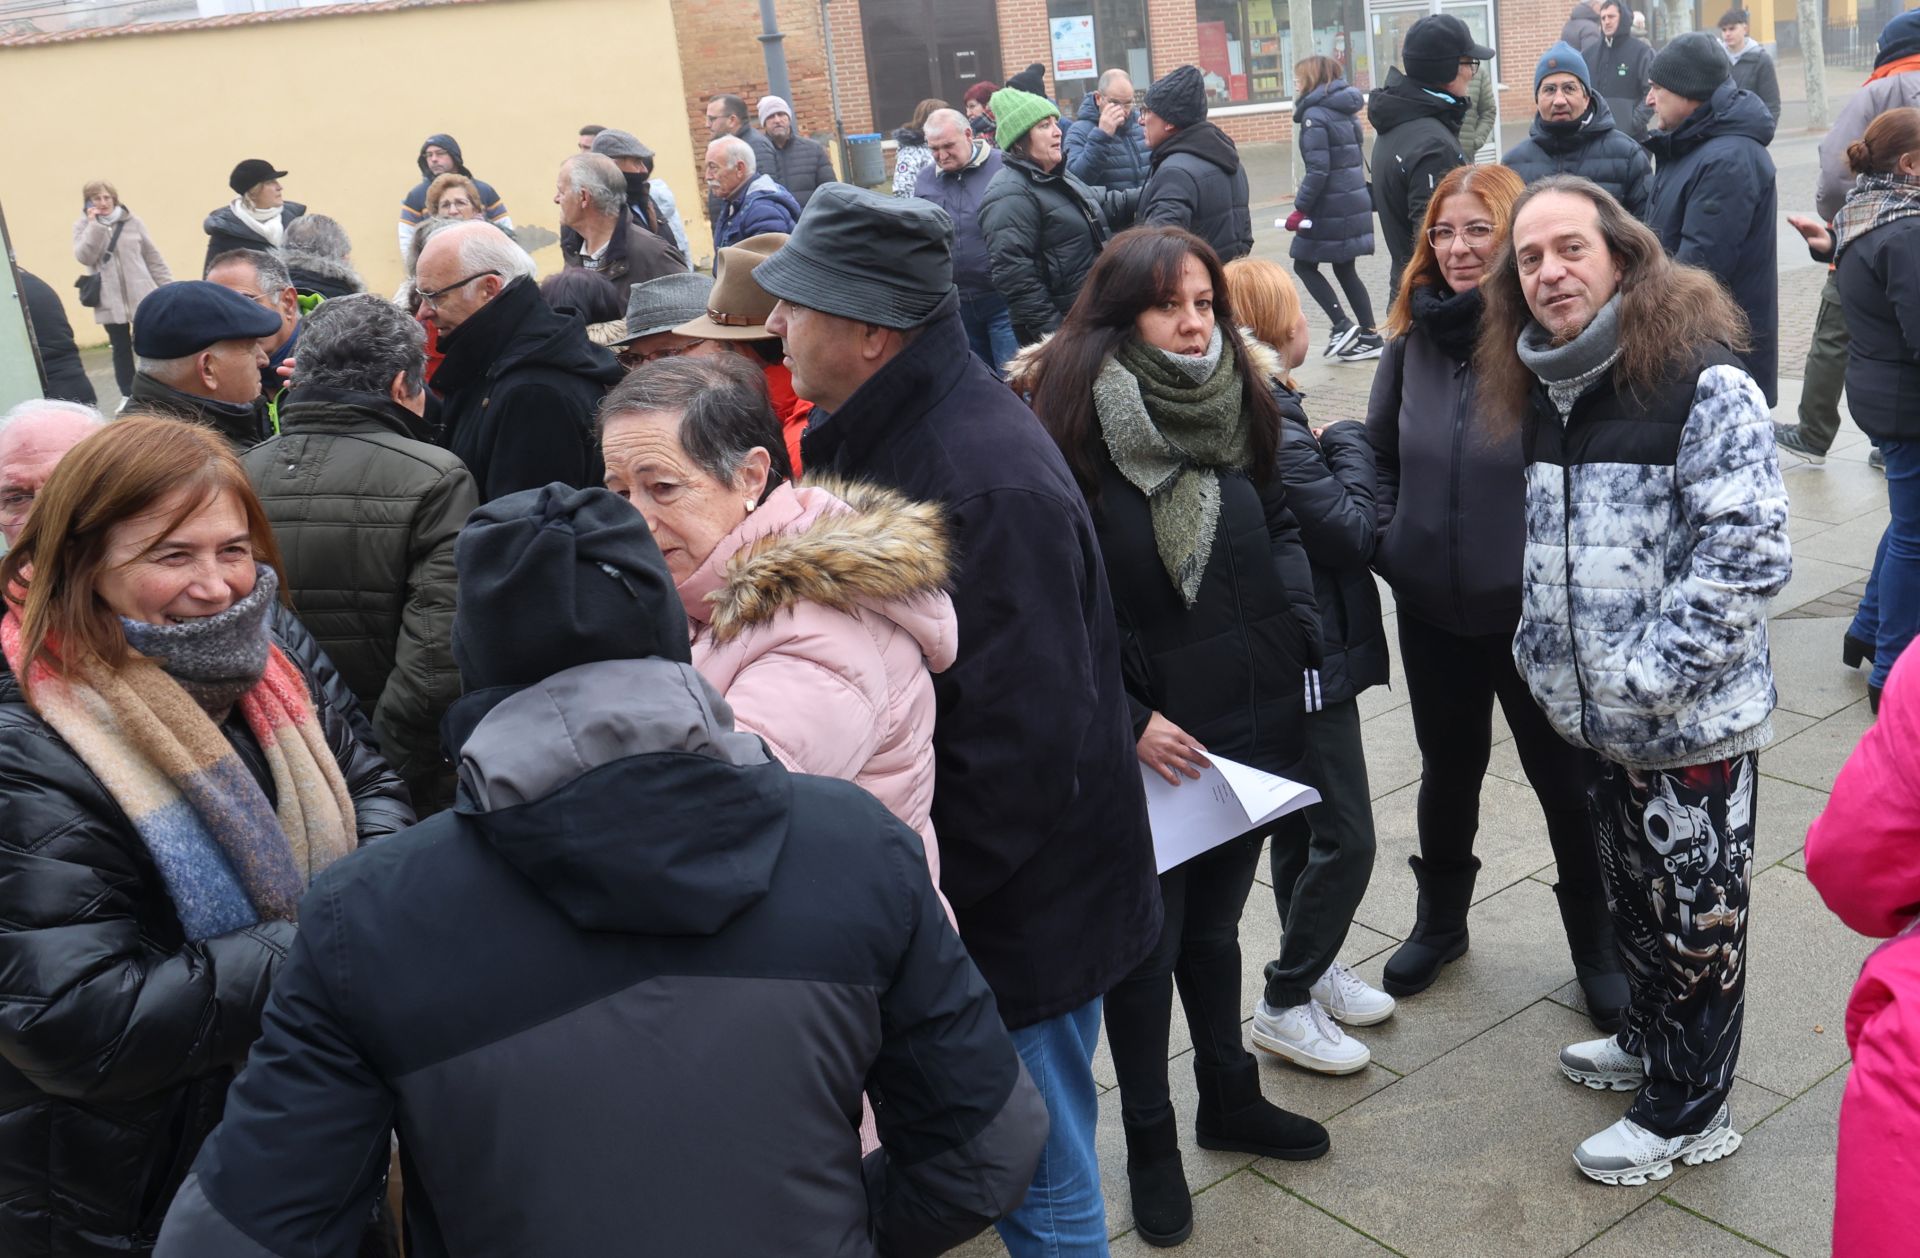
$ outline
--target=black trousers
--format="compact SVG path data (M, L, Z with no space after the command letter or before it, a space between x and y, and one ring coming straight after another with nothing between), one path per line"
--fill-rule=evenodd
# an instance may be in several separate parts
M1535 703L1511 656L1512 635L1460 636L1422 621L1402 609L1397 617L1403 669L1422 766L1416 813L1421 855L1432 876L1468 876L1480 867L1472 849L1478 826L1481 787L1490 758L1492 706L1497 699L1511 729L1526 776L1541 804L1561 886L1571 894L1604 895L1588 810L1588 793L1601 764L1597 757L1562 740Z
M1637 770L1606 764L1593 791L1593 819L1619 946L1633 997L1620 1040L1624 1048L1647 1061L1647 1079L1627 1112L1630 1119L1664 1137L1698 1133L1710 1123L1732 1088L1743 1028L1745 963L1757 786L1757 754L1748 753L1729 760L1665 770Z
M1329 317L1335 330L1343 329L1355 320L1363 330L1372 330L1375 326L1370 294L1357 272L1356 261L1350 260L1329 264L1355 313L1355 319L1350 321L1342 309L1332 286L1318 268L1320 264L1303 260L1295 260L1294 270L1315 301Z
M1321 792L1322 802L1284 818L1271 840L1270 868L1276 908L1284 933L1279 957L1265 965L1265 1001L1280 1010L1307 1003L1311 987L1337 958L1370 881L1375 855L1376 841L1358 705L1349 699L1306 717L1307 753L1304 772L1307 782Z
M135 361L132 344L131 325L126 323L103 325L109 338L113 365L117 386L123 397L129 394L133 385L135 372Z
M1162 935L1155 950L1104 998L1104 1016L1120 1091L1123 1122L1134 1127L1164 1120L1172 1112L1167 1074L1172 992L1177 981L1199 1068L1233 1066L1248 1056L1242 1040L1241 965L1238 926L1254 877L1266 832L1243 835L1160 875L1164 914Z

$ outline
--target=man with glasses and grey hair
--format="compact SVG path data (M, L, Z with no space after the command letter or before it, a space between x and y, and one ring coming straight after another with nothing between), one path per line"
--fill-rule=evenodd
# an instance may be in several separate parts
M635 283L686 271L685 260L667 239L643 227L638 231L628 208L628 186L625 173L607 156L592 153L571 155L560 164L554 199L562 222L560 241L565 266L596 271L612 282L624 306Z
M579 320L553 312L534 283L535 264L522 248L488 223L466 221L436 232L421 252L415 272L416 316L435 325L444 359L434 374L434 387L442 399L442 441L473 473L481 502L558 481L578 488L600 484L601 468L591 421L602 394L623 375L611 352L591 343Z
M372 723L382 752L407 782L422 817L451 803L453 776L440 751L439 720L461 691L449 644L454 607L454 539L478 500L473 478L458 456L432 445L425 421L425 335L419 323L389 301L365 293L328 301L307 319L291 394L281 411L280 436L248 451L243 460L284 554L284 585L300 618L336 665Z

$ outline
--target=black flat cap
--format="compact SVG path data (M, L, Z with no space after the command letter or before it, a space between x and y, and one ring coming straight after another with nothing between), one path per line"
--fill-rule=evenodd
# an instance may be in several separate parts
M237 194L243 195L254 186L270 180L284 178L289 172L275 169L273 164L262 159L253 158L242 161L232 171L229 181L230 188Z
M143 298L134 314L133 349L138 356L158 360L185 358L223 341L257 339L280 332L282 316L224 287L203 280L169 282Z
M954 227L944 211L925 200L884 196L851 184L829 183L815 192L785 245L753 270L753 281L768 294L806 308L895 329L905 329L923 324L953 288L951 253Z

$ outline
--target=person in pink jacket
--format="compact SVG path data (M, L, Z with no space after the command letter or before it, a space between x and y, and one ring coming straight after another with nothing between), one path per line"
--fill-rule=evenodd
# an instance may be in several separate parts
M611 391L601 409L606 485L640 509L659 544L689 616L694 666L728 699L737 728L760 736L777 759L794 771L852 780L921 835L936 886L940 869L932 823L934 694L929 670L945 670L956 658L957 618L948 595L949 547L941 510L877 488L796 486L760 373L738 356L680 356L641 366Z
M1849 927L1865 935L1889 940L1869 956L1853 989L1846 1014L1846 1036L1854 1059L1840 1114L1833 1252L1836 1258L1891 1258L1913 1254L1920 1225L1920 926L1920 780L1912 770L1920 751L1920 661L1903 654L1889 675L1877 723L1867 731L1838 776L1828 805L1809 829L1805 851L1806 873L1827 904Z

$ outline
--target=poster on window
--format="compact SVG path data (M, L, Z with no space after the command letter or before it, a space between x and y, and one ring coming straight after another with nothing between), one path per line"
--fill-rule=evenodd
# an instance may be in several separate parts
M1231 87L1236 78L1240 82L1241 100L1245 97L1245 79L1235 63L1225 21L1197 22L1197 62L1201 72L1210 104L1224 104L1232 100Z
M1096 57L1092 15L1054 18L1050 24L1054 79L1059 80L1093 77L1096 73Z

